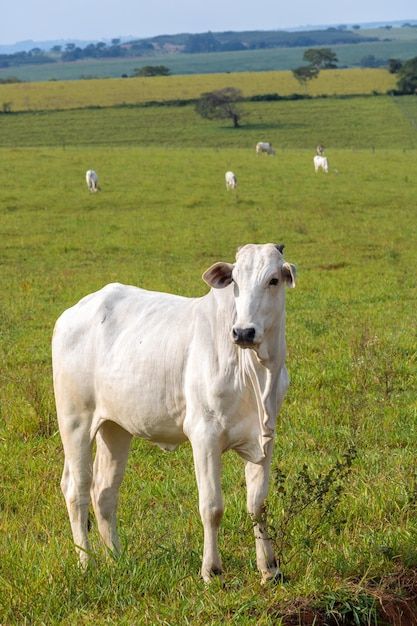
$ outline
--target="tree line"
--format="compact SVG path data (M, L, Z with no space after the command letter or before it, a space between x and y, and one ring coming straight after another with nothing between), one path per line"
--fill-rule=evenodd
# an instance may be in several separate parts
M153 45L145 41L126 44L122 44L120 39L114 38L109 45L103 41L89 44L84 47L77 46L73 43L68 43L64 46L58 45L53 46L48 52L36 47L28 51L23 51L10 54L0 54L0 68L4 68L27 64L39 64L54 63L58 61L69 62L84 59L94 59L119 58L145 55L154 50Z

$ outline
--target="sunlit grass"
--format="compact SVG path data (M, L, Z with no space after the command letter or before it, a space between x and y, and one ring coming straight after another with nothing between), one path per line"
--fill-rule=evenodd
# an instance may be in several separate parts
M3 143L22 147L0 149L1 298L0 303L0 622L7 624L41 623L84 624L278 624L285 610L302 599L328 606L346 597L365 616L371 588L400 569L417 566L416 487L417 410L414 391L417 344L414 330L416 294L415 266L417 245L415 182L417 178L413 100L368 99L361 101L326 100L313 102L255 105L252 115L264 116L265 129L278 149L276 158L255 156L253 140L262 129L234 131L215 122L198 122L187 109L176 109L164 119L156 108L138 119L142 135L122 110L107 118L92 110L70 123L70 114L8 116L2 131ZM286 243L285 257L298 266L297 288L287 294L288 367L293 382L278 422L274 465L286 475L286 488L291 490L304 463L313 477L328 471L353 443L357 452L339 504L321 524L318 510L312 506L294 517L283 558L286 585L261 586L256 568L251 523L246 514L243 465L232 452L224 456L225 514L220 535L226 586L205 588L198 578L202 543L191 451L187 445L168 455L142 441L134 441L122 490L119 514L123 553L119 562L107 558L93 526L92 543L97 562L84 576L76 565L66 510L58 485L64 459L56 426L51 384L50 339L55 318L80 297L113 280L195 297L207 292L200 275L215 260L232 260L237 246L250 241ZM312 157L318 135L327 145L330 173L314 175ZM272 481L269 508L273 525L279 532L284 501ZM99 171L103 192L89 195L83 177L89 166ZM50 142L60 125L67 146L25 148L24 143ZM239 185L236 193L226 192L223 179L226 168L237 172ZM305 529L319 521L311 542ZM92 144L86 148L75 144L82 142L88 131ZM111 144L117 136L128 145Z
M319 77L310 83L306 89L297 82L290 71L272 72L246 72L214 74L125 79L120 78L36 83L20 83L0 85L0 107L2 102L9 102L13 111L22 111L79 108L91 106L112 106L118 104L133 104L156 100L159 101L198 98L201 93L230 86L240 89L246 97L267 93L278 93L285 96L294 93L307 93L311 95L328 95L369 94L375 91L382 93L395 87L396 77L384 69L345 69L320 71Z
M199 150L206 147L219 148L242 148L253 151L258 140L270 141L278 149L307 149L312 157L317 143L323 143L326 147L334 169L338 170L338 163L333 161L335 148L366 149L371 150L389 148L411 149L417 146L416 120L417 116L417 100L411 96L399 98L383 96L377 98L327 99L310 101L244 103L241 129L233 129L229 120L212 121L201 119L192 106L131 108L116 109L63 111L45 113L24 113L16 115L0 115L0 145L5 147L32 146L58 146L64 149L68 146L108 146L106 157L110 174L112 169L112 150L118 146L146 146L163 147L166 155L173 146ZM278 169L284 157L276 160ZM49 159L47 152L42 159Z

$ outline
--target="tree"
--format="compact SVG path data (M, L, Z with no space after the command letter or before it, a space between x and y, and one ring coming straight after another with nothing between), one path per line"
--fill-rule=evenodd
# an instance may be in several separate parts
M363 67L370 68L374 68L381 67L386 65L386 61L384 59L380 59L376 58L372 53L361 58L360 62L360 66Z
M306 50L303 56L303 59L318 69L329 69L337 67L336 64L338 61L337 55L329 48L311 48Z
M134 52L136 53L140 53L150 51L154 49L154 47L150 42L144 41L138 41L140 42L135 42L129 45L129 49Z
M310 65L308 66L301 66L291 71L296 79L297 79L299 83L306 87L308 81L312 80L313 78L317 78L319 74L319 69L315 66Z
M121 40L120 38L112 38L111 40L111 44L114 46L116 46L120 44Z
M393 74L394 74L398 73L401 68L403 64L401 60L392 58L388 60L388 71Z
M398 77L397 86L399 91L404 94L413 94L417 93L417 57L407 60L402 66L398 73Z
M209 32L200 34L190 35L185 43L184 52L190 53L211 52L217 51L221 49L221 45L219 41L215 38L213 34L209 31Z
M133 76L137 77L141 77L146 76L144 77L159 76L166 76L170 74L170 70L168 67L161 65L157 66L144 66L141 68L135 68Z
M97 49L95 45L96 44L90 43L92 44L88 44L84 49L84 56L89 57L95 57L97 54Z
M231 87L227 87L222 89L211 92L207 92L202 94L196 105L196 110L203 118L212 119L231 119L233 123L233 127L237 129L240 125L239 122L243 113L238 103L244 99L241 90Z

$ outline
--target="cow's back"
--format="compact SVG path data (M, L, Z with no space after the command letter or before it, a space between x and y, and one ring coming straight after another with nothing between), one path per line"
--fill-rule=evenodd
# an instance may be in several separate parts
M125 285L111 284L81 300L63 313L56 323L52 348L55 392L59 419L63 419L70 413L78 412L92 421L92 432L105 420L109 419L118 423L131 433L162 443L175 444L183 440L182 423L185 411L184 386L183 380L189 343L192 339L194 313L196 300L172 295L148 291Z

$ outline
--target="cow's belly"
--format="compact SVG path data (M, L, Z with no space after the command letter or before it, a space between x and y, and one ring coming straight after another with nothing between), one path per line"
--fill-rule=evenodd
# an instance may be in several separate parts
M172 379L173 371L161 365L154 370L148 362L141 365L137 363L135 369L135 377L112 368L101 372L96 383L96 400L95 423L108 419L117 423L134 436L142 437L166 448L175 447L189 437L193 430L203 422L217 433L222 441L224 450L245 448L246 444L257 445L259 437L259 419L255 400L248 390L238 393L232 386L223 388L223 394L212 393L217 388L212 380L211 391L202 399L196 391L185 386L177 379ZM185 427L186 415L188 427Z
M156 443L176 445L186 439L183 430L183 426L185 411L185 402L181 389L177 389L166 384L166 377L159 372L154 371L151 376L140 376L140 372L136 372L134 381L131 375L127 377L110 372L100 378L100 382L96 384L96 400L95 419L102 421L106 419L116 422L131 434L150 440Z

